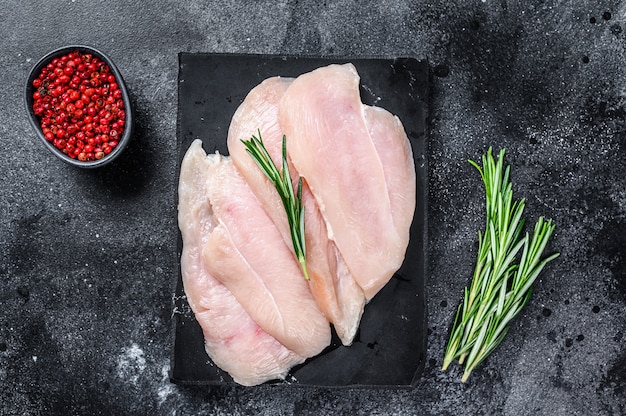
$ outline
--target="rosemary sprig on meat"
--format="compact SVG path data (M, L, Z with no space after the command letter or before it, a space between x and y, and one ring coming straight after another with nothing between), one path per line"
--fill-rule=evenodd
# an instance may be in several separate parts
M540 217L536 224L531 238L527 232L522 238L524 223L522 216L525 205L525 199L513 201L512 186L509 179L510 167L503 168L505 149L500 150L497 163L493 157L490 147L487 154L482 157L482 169L474 160L468 162L479 171L485 186L486 194L486 225L484 233L478 232L478 258L469 288L465 287L463 300L457 311L454 323L445 353L442 370L445 370L456 358L465 368L461 381L465 382L472 372L500 343L507 333L509 322L519 313L529 300L532 293L533 283L546 264L557 257L559 253L553 254L542 260L542 254L555 228L551 220Z
M305 277L309 281L309 277L306 265L306 247L305 240L304 207L302 201L302 185L303 181L300 176L296 192L294 192L293 183L288 166L286 146L286 136L283 134L282 145L282 166L280 171L269 154L263 143L260 130L258 130L258 137L253 135L250 140L241 140L245 146L248 153L267 177L274 185L282 201L287 216L295 254Z

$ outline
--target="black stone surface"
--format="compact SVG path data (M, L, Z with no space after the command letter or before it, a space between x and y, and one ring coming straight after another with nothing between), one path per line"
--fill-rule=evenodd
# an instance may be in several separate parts
M626 261L626 138L625 7L622 1L427 1L231 2L174 0L89 2L81 0L21 1L6 0L0 21L0 142L0 306L0 415L268 414L386 414L620 415L626 413ZM205 52L347 56L414 56L431 62L429 169L429 275L427 280L429 337L426 367L417 387L407 390L339 389L283 386L233 387L178 386L169 382L173 278L176 272L176 129L178 52ZM506 147L517 197L527 197L526 214L532 224L540 214L554 219L558 227L549 249L562 255L542 273L529 304L513 323L502 345L462 385L459 366L440 372L446 337L476 254L476 232L482 227L483 195L479 178L465 160L478 158L489 146ZM123 156L114 164L96 172L79 171L52 158L36 138L27 121L22 94L28 69L45 53L60 46L79 43L95 46L115 60L127 83L136 111L136 135Z
M351 59L359 74L361 100L368 105L378 105L401 117L413 152L416 175L416 208L410 231L410 241L403 264L391 280L366 306L357 332L351 347L344 347L334 332L330 344L322 353L291 369L285 380L269 382L321 386L337 386L410 387L419 379L424 368L427 339L425 280L427 273L427 183L428 173L426 160L429 63L409 58L389 59ZM294 77L323 66L347 61L328 58L268 55L181 53L179 57L177 132L179 166L192 141L200 139L206 152L228 155L226 135L233 115L250 90L271 76ZM232 378L209 359L204 349L202 332L187 302L181 276L178 277L174 295L174 344L170 375L171 380L179 384L208 385L233 384ZM182 239L179 234L178 253L182 252Z

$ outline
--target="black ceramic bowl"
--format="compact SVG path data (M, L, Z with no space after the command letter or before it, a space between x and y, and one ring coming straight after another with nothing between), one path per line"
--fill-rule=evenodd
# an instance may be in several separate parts
M71 45L54 50L47 54L39 60L31 70L27 78L25 96L25 105L29 116L29 120L41 142L57 157L67 163L80 168L96 168L107 164L118 158L128 143L132 135L133 125L133 112L125 83L121 74L111 59L100 51L91 47L79 45ZM115 78L121 92L126 115L123 133L119 139L117 145L111 152L100 159L89 161L82 161L69 157L54 146L51 142L47 141L42 131L40 124L40 119L34 114L33 107L33 95L35 91L33 84L33 80L38 77L42 69L48 65L54 58L61 57L74 51L91 54L107 64Z

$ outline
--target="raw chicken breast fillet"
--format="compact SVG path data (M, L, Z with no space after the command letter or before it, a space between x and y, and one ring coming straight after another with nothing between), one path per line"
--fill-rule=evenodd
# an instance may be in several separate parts
M250 91L233 116L229 129L228 140L229 153L234 163L280 232L286 244L293 250L293 246L287 218L280 198L273 183L266 177L247 152L241 140L246 140L260 131L265 146L276 165L282 167L282 128L278 122L278 108L280 101L292 82L291 78L272 77L266 80ZM318 208L317 204L306 183L303 185L303 203L305 207L305 235L307 254L307 268L310 278L310 289L315 300L327 318L331 322L344 345L351 344L358 328L365 302L365 296L347 268L343 259L333 241L329 239L325 222ZM289 167L295 190L298 174L290 162ZM291 147L294 138L287 136L287 150Z
M300 76L293 81L283 96L279 109L279 124L289 140L288 151L294 166L310 187L327 225L329 237L335 242L350 272L369 300L385 285L402 264L409 241L409 230L415 207L415 171L409 141L398 119L383 109L373 109L362 104L359 95L359 75L352 64L326 66Z
M201 142L197 140L189 148L181 164L179 187L178 221L183 240L183 247L181 257L181 270L183 283L188 302L203 332L206 351L216 365L231 375L235 382L246 386L255 385L274 379L284 379L290 368L304 361L306 358L291 351L262 329L250 316L229 290L210 273L202 259L201 253L216 225L212 209L207 196L206 188L209 166L214 163L216 156L207 157L201 146Z
M416 179L411 147L401 121L385 109L363 105L359 95L359 76L353 64L325 66L293 79L276 77L267 79L252 90L235 113L228 132L228 147L232 158L205 154L200 140L195 140L182 161L179 186L179 225L183 239L181 270L185 293L204 334L206 350L214 362L240 384L253 385L286 376L290 368L319 353L331 343L330 321L344 344L349 345L355 336L365 304L388 282L404 261L416 202ZM286 135L289 167L293 180L302 176L308 270L312 280L306 282L294 253L287 217L278 193L247 152L241 141L259 133L277 166L282 166L282 136Z
M301 356L308 357L316 355L329 345L331 336L330 325L315 302L298 263L274 224L262 208L254 195L229 158L221 158L219 162L210 164L208 171L207 193L217 224L201 253L208 270L227 287L259 326L288 348Z

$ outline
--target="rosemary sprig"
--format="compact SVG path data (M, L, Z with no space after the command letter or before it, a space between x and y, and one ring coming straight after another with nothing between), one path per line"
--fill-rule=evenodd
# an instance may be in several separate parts
M256 163L260 169L274 185L282 201L287 217L295 253L307 281L309 278L306 263L305 228L304 221L304 208L302 200L302 178L300 177L298 181L297 191L294 194L293 184L288 167L286 145L286 136L283 134L282 145L282 168L280 172L269 154L263 143L260 130L257 137L253 135L250 140L241 140L245 146L248 153Z
M487 154L482 157L482 169L474 160L468 162L479 171L485 186L486 196L486 223L484 233L478 232L479 249L477 261L469 288L465 287L463 300L457 311L445 353L442 369L445 370L456 359L466 367L461 381L465 382L472 372L502 341L508 330L508 324L522 309L530 298L534 281L548 262L558 257L558 252L542 260L541 256L556 226L549 220L545 221L541 216L535 225L531 239L528 233L521 237L524 224L522 216L525 205L525 198L514 202L510 177L510 166L503 168L505 149L500 150L497 163L493 157L491 147Z

